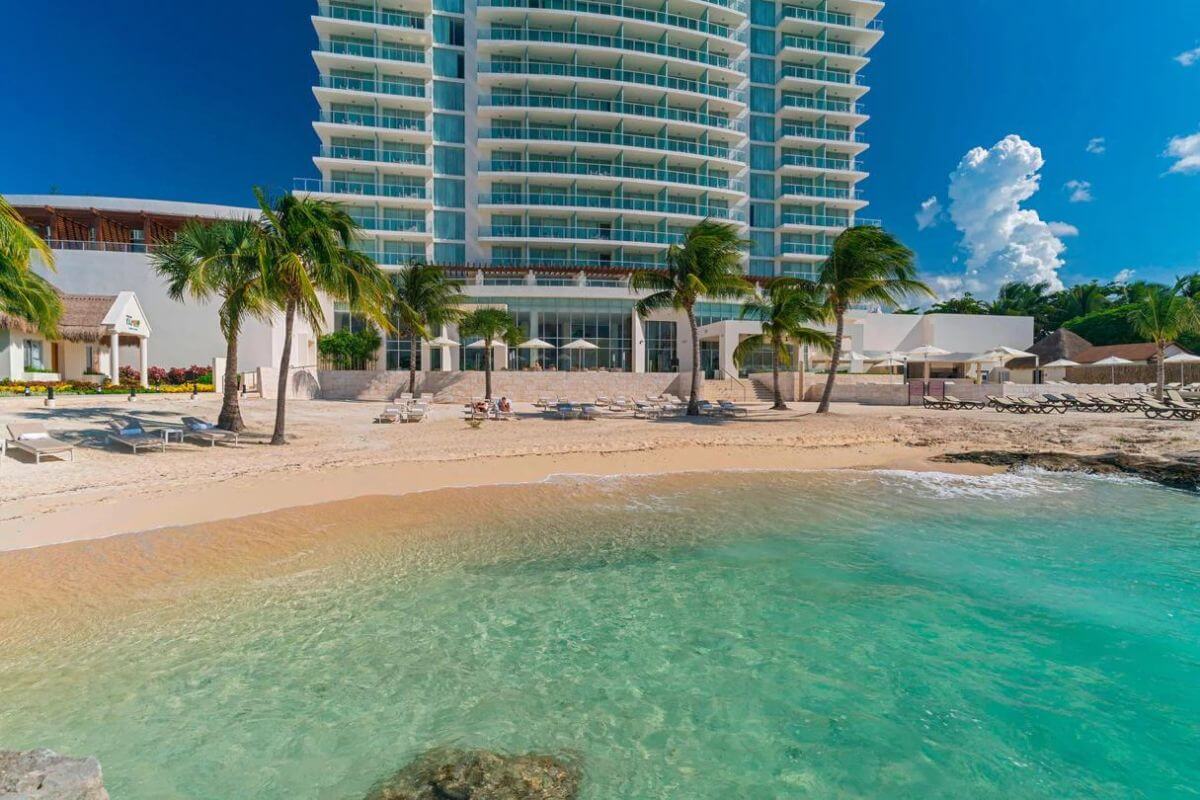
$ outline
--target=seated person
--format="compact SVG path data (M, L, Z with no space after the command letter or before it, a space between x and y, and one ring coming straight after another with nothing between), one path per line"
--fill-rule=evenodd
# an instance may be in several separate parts
M499 411L503 413L512 413L512 405L510 400L506 397L501 397L498 404Z

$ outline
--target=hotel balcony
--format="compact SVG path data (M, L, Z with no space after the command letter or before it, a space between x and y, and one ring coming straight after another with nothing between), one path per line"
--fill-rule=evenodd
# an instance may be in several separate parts
M313 56L321 73L327 74L338 68L363 69L373 69L380 60L388 62L390 70L402 75L428 79L432 79L432 66L426 49L415 49L398 44L354 42L322 39Z
M744 61L734 59L741 52L731 44L719 46L724 50L713 51L627 36L526 27L520 28L488 27L478 31L480 52L526 56L552 56L557 53L585 51L610 54L618 58L643 58L646 68L654 68L657 61L672 61L685 65L698 65L717 72L730 81L741 82L744 78ZM509 43L522 46L515 49Z
M524 210L533 207L616 213L622 211L622 215L647 217L666 216L684 217L694 219L708 217L739 223L744 223L744 212L739 208L727 208L684 202L623 197L600 197L588 195L548 193L514 193L494 192L481 195L478 200L479 205L490 207L494 214L498 208Z
M528 19L541 21L559 18L564 13L580 19L610 17L653 25L658 28L667 27L691 31L718 38L736 40L738 29L745 21L744 11L736 11L728 7L711 8L709 3L695 3L694 10L699 14L706 15L706 19L640 6L583 0L477 0L480 19L511 19L512 15L503 12L511 10L523 10ZM683 3L677 3L673 6L678 10Z
M355 221L362 227L363 231L376 238L402 240L425 241L432 239L432 232L424 219L414 220L379 217L365 217L355 216Z
M314 126L325 141L329 136L347 132L352 133L364 131L371 131L386 135L398 141L424 143L432 141L432 133L427 120L423 115L420 119L405 117L390 116L386 114L369 114L357 112L331 111L321 111Z
M679 185L703 188L738 198L745 195L746 184L743 179L728 176L710 175L655 167L619 164L599 164L589 161L539 160L534 153L524 160L494 159L481 162L479 166L480 177L497 178L489 173L502 173L503 179L518 178L544 179L548 175L575 182L575 178L584 178L583 183L605 185L620 183L628 185L643 184L655 189L670 185Z
M741 152L725 144L700 143L687 140L643 134L573 128L524 126L520 127L495 127L479 130L480 143L487 139L515 142L558 142L589 146L591 151L609 151L616 154L627 148L633 148L650 153L661 152L680 154L682 160L693 158L702 162L706 160L721 160L737 171L742 169Z
M792 144L807 144L817 146L833 146L840 150L857 156L868 148L865 135L860 132L796 124L785 122L779 130L779 141L785 144L789 144L788 140L799 140L790 142Z
M320 3L313 24L320 30L326 25L335 29L340 24L356 32L360 32L366 28L395 28L424 31L428 28L426 15L432 10L430 3L419 0L406 0L406 5L418 6L419 10L395 10L366 8L359 6L334 3Z
M634 230L607 226L492 225L480 229L480 240L497 239L519 239L525 241L536 241L540 244L561 242L583 244L636 244L659 247L664 247L682 240L682 235L663 231Z
M314 93L321 105L326 108L336 103L376 104L391 108L407 109L427 111L432 109L431 91L424 81L418 84L330 75L320 75Z
M313 160L320 170L352 170L375 169L388 174L425 175L431 174L432 168L428 155L424 152L399 151L381 147L364 147L333 145L325 145L320 148L319 155Z
M853 158L836 158L788 153L783 153L779 162L779 168L782 173L787 174L819 175L827 173L836 173L838 177L851 181L861 180L868 177L868 173L860 169L861 165Z
M616 99L557 95L537 92L524 92L520 95L508 94L487 94L479 97L479 106L481 110L501 108L551 110L570 112L572 118L588 119L591 114L601 119L632 116L662 120L685 130L696 128L715 129L721 133L734 132L741 134L740 139L745 139L746 118L707 113L703 111Z
M691 94L703 99L710 98L729 101L739 113L745 109L745 91L739 87L744 81L744 76L735 83L726 84L672 75L664 75L658 72L611 66L582 65L535 59L524 59L517 62L482 60L477 65L481 80L490 75L516 75L540 78L558 78L557 84L567 90L575 89L578 80L605 82L613 88L623 88L625 84L635 84Z
M352 196L371 197L390 206L407 207L428 207L432 205L427 186L395 185L379 182L366 182L338 180L296 178L294 182L294 192L319 196L326 195L325 199L342 200Z
M780 243L780 253L785 258L793 257L802 260L820 260L832 253L832 245L828 243L817 243L789 242L785 241Z
M857 210L865 207L868 203L863 193L854 188L823 186L814 186L783 183L780 188L780 198L796 198L794 197L817 199L829 205Z
M850 43L816 37L785 34L779 39L779 52L782 58L790 55L787 51L798 51L805 54L818 54L827 66L854 72L866 66L870 62L866 55L867 49Z
M852 95L856 100L866 94L869 90L858 74L846 71L831 70L820 67L802 64L784 63L779 69L778 82L782 88L798 88L803 90L836 88L841 92Z
M817 214L812 214L789 212L783 212L780 217L780 228L787 231L800 233L809 232L819 232L833 235L853 225L857 226L880 227L881 221L843 216L828 216Z
M782 117L799 117L808 119L823 118L830 118L840 123L852 126L864 124L869 118L862 103L835 98L818 98L785 94L781 97L777 113Z
M795 5L783 4L780 8L778 27L784 31L820 35L828 32L852 40L858 45L867 49L877 44L883 34L882 23L875 17L883 7L884 3L861 0L857 2L831 2L826 9L816 9Z

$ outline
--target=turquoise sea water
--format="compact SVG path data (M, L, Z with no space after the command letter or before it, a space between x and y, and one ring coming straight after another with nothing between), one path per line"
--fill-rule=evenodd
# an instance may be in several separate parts
M570 753L583 764L586 798L1191 798L1200 793L1200 500L1146 484L1034 473L982 478L888 473L737 474L600 481L563 479L541 485L493 490L480 508L468 490L446 494L446 519L418 522L438 535L415 538L399 518L371 546L354 548L316 568L281 569L179 601L123 611L106 625L77 631L66 619L46 622L36 643L0 650L0 747L44 747L101 758L113 800L361 798L371 784L429 747L443 744Z

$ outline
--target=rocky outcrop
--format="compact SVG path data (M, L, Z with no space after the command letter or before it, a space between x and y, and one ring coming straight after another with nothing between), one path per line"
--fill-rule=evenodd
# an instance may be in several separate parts
M109 796L103 786L101 766L95 758L73 758L59 755L50 749L23 751L0 751L0 800L109 800Z
M945 463L964 462L1014 468L1025 466L1052 471L1076 471L1104 475L1133 476L1174 488L1200 492L1200 456L1186 455L1159 458L1118 452L1090 455L1080 455L1058 452L1027 452L983 450L944 454L933 459Z
M366 800L573 800L578 796L580 777L578 770L566 761L552 756L535 754L509 756L481 750L436 749L427 753L371 790Z

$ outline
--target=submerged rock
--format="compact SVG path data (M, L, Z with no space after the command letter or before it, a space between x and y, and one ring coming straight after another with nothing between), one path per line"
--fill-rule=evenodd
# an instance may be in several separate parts
M101 766L95 758L73 758L59 755L47 749L24 751L0 751L0 800L109 800L109 796L103 786Z
M579 770L566 761L549 755L533 754L510 756L483 750L464 750L441 748L430 751L372 789L366 800L574 800L578 795L580 780Z
M984 450L944 454L933 459L934 461L975 463L1012 468L1027 466L1052 471L1076 471L1096 474L1133 476L1174 488L1200 492L1200 459L1194 456L1152 457L1116 452L1092 455L1079 455L1057 452L1023 452Z

